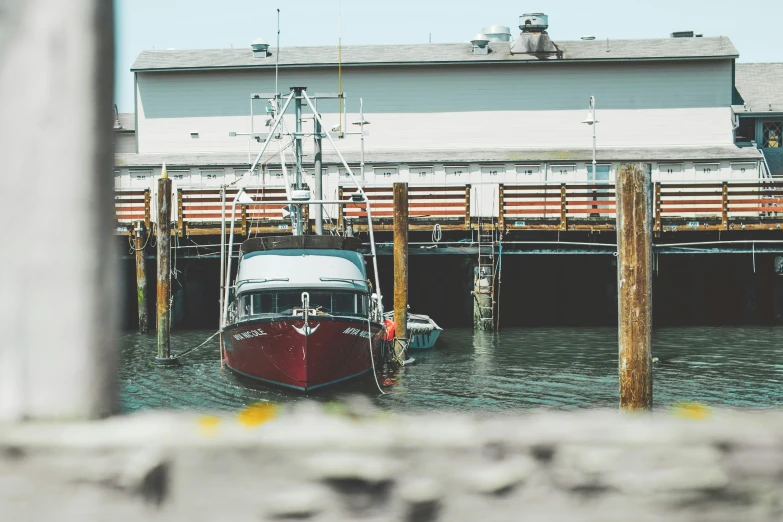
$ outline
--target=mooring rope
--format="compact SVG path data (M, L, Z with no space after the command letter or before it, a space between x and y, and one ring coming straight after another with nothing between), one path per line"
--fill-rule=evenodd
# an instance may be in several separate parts
M202 343L180 354L172 356L172 358L177 359L181 358L204 346L211 340L221 333L221 330L219 330L208 338Z
M129 253L133 253L137 251L141 251L145 250L149 242L152 235L148 233L144 244L141 248L137 249L135 247L134 242L134 238L133 234L129 234L128 237L129 245L130 249Z
M368 341L371 360L374 379L378 389L382 395L386 395L386 394L381 387L378 381L374 360L372 341L371 324L370 320L370 316L368 314Z
M442 238L442 232L440 224L436 224L433 228L432 236L432 240L435 244L436 243L440 242Z

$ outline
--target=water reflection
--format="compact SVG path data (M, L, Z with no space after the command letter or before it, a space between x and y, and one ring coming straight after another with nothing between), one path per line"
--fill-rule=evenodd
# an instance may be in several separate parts
M514 411L539 407L565 409L617 406L617 331L612 328L549 328L545 329L508 329L496 334L460 329L445 330L435 350L412 353L417 362L398 372L378 375L387 395L379 395L371 376L310 395L311 400L330 401L352 392L370 397L381 408L393 411ZM654 335L654 355L660 359L654 370L654 406L663 407L681 401L696 401L724 407L762 408L783 405L783 329L767 328L692 327L657 330ZM174 369L152 367L155 350L155 337L129 333L122 336L121 402L124 412L153 408L178 408L208 410L238 410L258 401L291 402L305 399L301 393L260 384L245 378L238 378L217 362L217 341L184 359L182 367ZM172 352L177 353L203 341L211 332L179 332L172 337Z

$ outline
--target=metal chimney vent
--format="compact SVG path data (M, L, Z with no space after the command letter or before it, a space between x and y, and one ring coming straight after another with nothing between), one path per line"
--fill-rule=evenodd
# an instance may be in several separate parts
M487 55L489 52L489 47L488 45L490 41L489 37L485 34L479 33L472 38L471 43L473 46L473 55Z
M520 17L519 25L521 32L517 40L512 43L510 49L511 54L524 54L531 55L540 60L553 59L558 59L562 58L562 52L550 38L546 31L548 27L548 15L541 13L527 13Z
M260 38L253 41L251 45L253 52L254 57L259 58L265 58L271 55L268 51L270 45L264 38Z
M545 32L548 28L548 15L541 13L525 13L519 19L519 27L522 32L540 33Z
M489 38L490 42L511 42L511 32L509 27L501 25L492 25L483 28L481 32Z

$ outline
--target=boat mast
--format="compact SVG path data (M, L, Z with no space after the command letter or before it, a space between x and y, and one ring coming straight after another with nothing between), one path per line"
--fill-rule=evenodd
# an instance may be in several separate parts
M303 182L302 163L302 140L303 136L302 131L302 101L303 99L302 92L306 89L302 87L293 87L294 96L295 118L295 131L294 135L295 157L295 174L294 189L292 192L293 199L310 199L309 191ZM293 223L293 235L303 235L303 204L294 204Z
M321 125L318 119L314 117L314 196L316 200L323 200L323 181ZM315 231L316 235L323 235L323 205L319 204L315 206ZM312 108L315 113L317 113L317 98L314 100L315 104Z

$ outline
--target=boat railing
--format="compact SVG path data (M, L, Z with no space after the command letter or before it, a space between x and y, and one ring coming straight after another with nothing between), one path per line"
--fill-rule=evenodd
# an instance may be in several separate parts
M239 294L241 287L248 284L261 284L271 282L288 282L290 278L269 278L265 279L253 279L239 280L234 287L236 293Z

